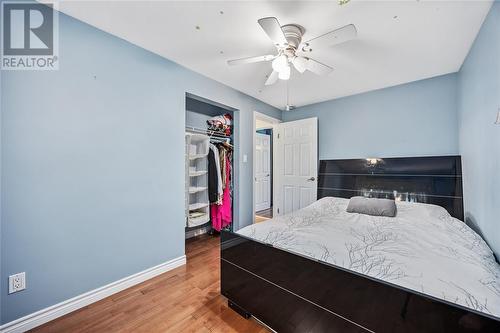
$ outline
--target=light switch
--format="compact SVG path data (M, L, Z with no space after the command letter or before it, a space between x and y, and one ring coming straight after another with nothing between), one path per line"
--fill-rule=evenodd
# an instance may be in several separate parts
M245 153L243 156L243 163L247 163L248 159L248 157Z

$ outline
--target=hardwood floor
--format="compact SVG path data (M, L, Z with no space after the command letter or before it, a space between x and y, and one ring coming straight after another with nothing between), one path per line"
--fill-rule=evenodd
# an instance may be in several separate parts
M269 208L261 211L257 211L255 214L255 223L257 223L265 221L272 218L273 216L273 212L272 207Z
M271 207L269 208L264 210L258 211L257 210L256 215L258 215L262 217L272 218L273 216L273 208Z
M187 264L183 266L128 289L34 329L32 332L157 332L268 332L268 330L253 320L246 320L228 307L226 299L220 295L220 262L219 237L207 236L202 236L193 240L189 240L186 245Z
M258 223L263 222L269 220L269 218L263 217L256 215L255 218L255 223Z

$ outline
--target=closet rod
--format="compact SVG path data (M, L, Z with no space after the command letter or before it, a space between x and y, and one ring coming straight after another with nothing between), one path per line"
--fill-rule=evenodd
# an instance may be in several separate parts
M198 128L189 126L184 127L187 131L196 133L203 134L213 137L224 138L230 138L230 136L223 134L219 133L216 131L205 129Z

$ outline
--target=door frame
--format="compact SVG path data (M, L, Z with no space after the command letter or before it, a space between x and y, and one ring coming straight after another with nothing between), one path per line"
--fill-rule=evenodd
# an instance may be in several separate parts
M252 224L255 223L256 202L255 199L255 188L256 166L256 162L254 157L256 148L256 120L259 119L270 123L274 125L282 122L282 120L263 114L257 111L253 111L252 133L252 194ZM273 156L272 168L274 171L274 166L275 160ZM274 191L271 191L271 199L273 203L273 199ZM273 155L274 155L274 142L273 144ZM273 187L274 181L273 179L273 184L271 185ZM269 127L273 129L273 126Z

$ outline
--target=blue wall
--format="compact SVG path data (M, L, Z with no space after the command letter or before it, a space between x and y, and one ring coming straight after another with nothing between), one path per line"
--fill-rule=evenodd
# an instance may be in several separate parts
M204 114L191 111L186 111L186 126L189 126L201 128L206 128L207 126L207 120L211 119L213 117Z
M288 112L283 112L283 120L287 121L313 117L318 117L319 129L319 159L413 156L458 154L458 144L456 102L456 74L451 74L384 89L310 105Z
M239 150L235 153L236 179L235 217L241 227L252 222L252 134L253 109L280 119L281 112L261 102L67 16L60 15L60 70L55 72L1 72L1 153L0 176L1 194L0 235L1 322L6 323L22 316L184 254L184 179L184 157L185 93L189 92L237 109L234 122L241 126L235 140ZM437 155L461 153L464 157L465 204L468 219L477 224L492 247L500 253L499 201L500 127L492 125L500 97L500 10L497 2L493 7L460 73L430 79L308 106L283 114L284 121L317 116L319 120L320 158L348 158L353 157ZM28 290L7 296L7 275L27 271ZM243 153L249 156L248 163L241 163Z
M464 191L466 217L469 223L476 224L480 229L484 237L500 259L500 125L494 125L497 110L500 106L500 3L495 1L459 73L459 143L460 153L463 157Z
M236 180L235 217L242 226L252 221L252 126L254 110L279 118L280 111L250 97L65 15L60 15L60 70L49 72L2 72L1 83L1 206L1 322L5 323L184 254L184 137L186 92L238 109L235 121L241 125L235 144L241 148L235 154L236 171L239 176ZM27 290L7 296L7 275L23 271L27 272ZM248 155L248 163L241 163L243 153Z

